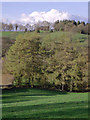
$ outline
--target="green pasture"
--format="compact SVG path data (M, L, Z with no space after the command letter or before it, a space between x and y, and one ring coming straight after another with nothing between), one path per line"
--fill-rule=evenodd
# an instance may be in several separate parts
M43 35L47 34L51 36L49 37L52 38L54 40L58 38L60 38L64 35L66 37L71 36L73 40L78 41L79 40L83 40L83 41L87 39L88 37L88 35L77 33L73 33L60 31L56 32L58 31L55 31L51 33L48 31L49 32L42 31L41 30L39 34ZM2 33L2 37L4 37L17 38L15 37L19 34L24 34L24 32L18 32L20 31L16 32L10 31L5 31L7 32L0 32L0 35L1 37L1 33Z
M16 88L8 90L3 90L2 104L3 108L2 107L3 115L2 113L3 118L88 118L88 93L76 93L64 92L48 90L37 89L25 88L19 88L15 89Z
M88 118L88 92L82 93L65 92L48 90L37 89L25 88L15 88L11 89L3 90L2 95L2 115L3 119L11 118L12 120L15 118L38 118L38 120L41 118L82 118ZM55 32L55 31L51 33L49 32L42 32L41 30L41 33L37 33L42 37L42 44L47 44L52 43L54 45L53 43L55 42L56 44L57 45L63 42L63 37L64 35L66 41L65 42L69 41L74 43L78 43L77 47L87 47L87 44L88 36L83 34L76 33L76 34L68 32L61 32L63 31ZM15 44L10 40L13 40L14 41L19 34L24 34L24 32L2 32L2 37L6 37L1 40L5 41L3 43L3 48L6 54L6 52L12 44L11 43ZM1 32L0 35L1 37ZM8 42L11 41L10 43Z

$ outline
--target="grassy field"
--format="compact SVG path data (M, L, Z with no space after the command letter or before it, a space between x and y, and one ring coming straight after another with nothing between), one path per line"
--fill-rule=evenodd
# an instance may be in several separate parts
M57 34L57 39L59 35L59 37L63 35L63 33L67 33L66 34L70 33L70 36L73 36L73 40L78 40L79 38L79 40L83 39L87 39L88 37L89 36L85 34L75 33L77 34L73 33L73 34L69 32L57 31L59 32L55 31L57 32L51 32L53 33L47 32L42 32L41 30L41 35L43 33L43 34L47 33L46 34L50 33L51 37L52 37L54 41L56 37ZM24 32L17 32L9 31L5 32L2 32L2 34L1 33L0 31L0 38L1 36L2 35L2 37L9 37L14 39L14 37L15 39L18 34L24 34Z
M21 88L14 89L16 88L9 90L3 90L3 100L2 98L3 104L2 103L3 107L3 118L88 118L88 93L76 93L62 92L58 91L44 90L39 89Z
M62 92L58 91L42 90L38 89L22 88L16 88L18 89L3 90L3 100L2 98L3 106L3 118L88 118L88 93L78 93ZM59 31L61 32L56 32L50 33L46 32L41 32L40 34L43 39L42 40L42 44L46 44L47 45L50 43L56 43L63 42L62 36L64 36L68 42L69 39L67 39L69 35L70 40L78 44L78 47L87 47L88 42L88 36L83 34L75 33L77 34L71 34L67 32L63 32ZM25 33L17 32L4 32L2 33L3 41L3 51L5 52L4 54L8 51L9 47L13 44L18 34L23 34ZM0 35L1 37L1 32ZM59 38L61 39L58 39Z

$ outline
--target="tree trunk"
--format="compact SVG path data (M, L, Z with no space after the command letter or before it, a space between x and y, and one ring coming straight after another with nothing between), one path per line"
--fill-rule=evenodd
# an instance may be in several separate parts
M31 86L33 89L33 76L32 78L32 82Z
M31 87L31 82L30 84L31 79L29 77L29 84Z
M71 79L70 88L70 92L72 92L72 81Z
M64 84L62 84L62 91L64 91Z

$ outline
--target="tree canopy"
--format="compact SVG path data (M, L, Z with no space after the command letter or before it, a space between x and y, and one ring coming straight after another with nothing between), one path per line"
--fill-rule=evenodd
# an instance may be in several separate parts
M35 32L26 32L28 33L21 34L16 38L16 42L12 45L7 53L6 58L6 68L9 73L14 75L15 81L14 79L14 84L19 85L19 86L23 84L29 84L31 87L36 86L47 88L53 87L53 88L62 90L71 91L83 91L88 90L88 68L87 55L88 51L86 46L86 40L84 44L82 44L84 38L84 36L82 36L82 40L79 35L79 41L78 42L78 37L77 40L76 42L74 38L73 39L73 34L62 32L62 34L60 36L58 32L54 33L43 34ZM76 35L75 39L77 36Z

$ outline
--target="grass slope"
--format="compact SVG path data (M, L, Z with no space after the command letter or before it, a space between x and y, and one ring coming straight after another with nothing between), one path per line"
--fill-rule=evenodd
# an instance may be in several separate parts
M2 98L3 104L3 118L87 118L88 116L88 93L71 93L55 91L43 90L38 89L22 88L17 88L19 89L3 90L3 100Z

